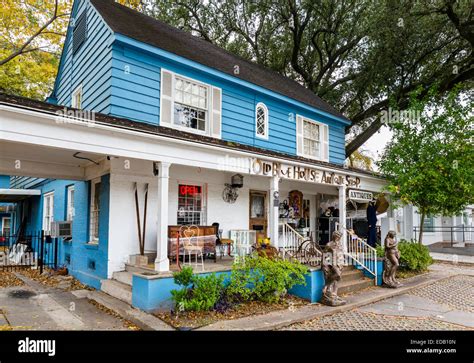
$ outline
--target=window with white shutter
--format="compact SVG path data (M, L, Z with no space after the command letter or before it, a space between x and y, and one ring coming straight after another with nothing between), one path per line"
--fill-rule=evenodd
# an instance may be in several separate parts
M297 115L297 134L297 154L309 158L325 161L329 161L329 141L328 143L329 136L328 125Z
M220 138L221 134L221 89L174 73L164 69L161 69L161 78L160 125Z

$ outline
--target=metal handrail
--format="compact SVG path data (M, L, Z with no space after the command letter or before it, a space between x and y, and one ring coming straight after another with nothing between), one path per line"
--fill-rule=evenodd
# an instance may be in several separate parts
M432 232L441 232L450 231L450 241L452 247L454 243L454 233L462 232L463 236L462 237L462 242L471 241L472 243L473 239L472 236L474 232L474 226L461 224L456 226L427 226L423 227L423 232L429 233ZM421 229L420 225L413 227L414 235L414 239L417 240L417 232L419 233ZM466 231L469 237L466 239Z
M338 225L343 230L344 230L347 236L347 251L343 252L345 256L353 260L369 273L374 276L374 284L377 285L377 250L371 246L364 240L351 231L347 230L344 226Z
M283 252L283 259L288 251L296 252L301 244L304 240L306 239L287 223L279 223L282 228L282 232L279 236L279 247Z

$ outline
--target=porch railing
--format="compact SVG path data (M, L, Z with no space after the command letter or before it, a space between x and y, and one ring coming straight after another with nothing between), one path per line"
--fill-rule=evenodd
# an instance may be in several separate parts
M250 230L230 230L230 238L234 243L234 255L241 257L245 256L251 253L252 246L256 244L256 231Z
M296 255L302 244L306 239L287 223L279 223L279 248L282 253L284 259L288 255L292 257Z
M366 243L363 239L359 238L356 234L346 231L347 237L347 251L345 252L346 260L347 264L353 264L355 263L360 266L368 272L374 277L374 282L376 286L377 282L377 253L375 248Z

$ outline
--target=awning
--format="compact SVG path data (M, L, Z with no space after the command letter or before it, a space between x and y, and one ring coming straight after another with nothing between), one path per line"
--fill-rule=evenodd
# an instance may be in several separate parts
M41 194L41 190L29 189L1 189L0 187L0 202L15 203L33 196L40 196Z

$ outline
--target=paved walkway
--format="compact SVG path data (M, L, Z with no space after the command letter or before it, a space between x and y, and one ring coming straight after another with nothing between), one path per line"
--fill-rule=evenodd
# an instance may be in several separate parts
M48 287L18 274L16 275L26 283L22 286L9 287L0 289L0 330L117 330L128 330L129 326L123 319L108 314L89 302L87 298L87 290L66 291L56 288Z
M339 307L331 307L315 304L292 310L272 312L268 314L233 320L219 322L204 327L198 330L268 330L272 329L313 330L450 330L470 329L474 326L474 313L470 310L474 301L474 268L448 264L434 264L430 269L430 273L406 279L403 286L397 289L372 288L347 297L347 304Z

